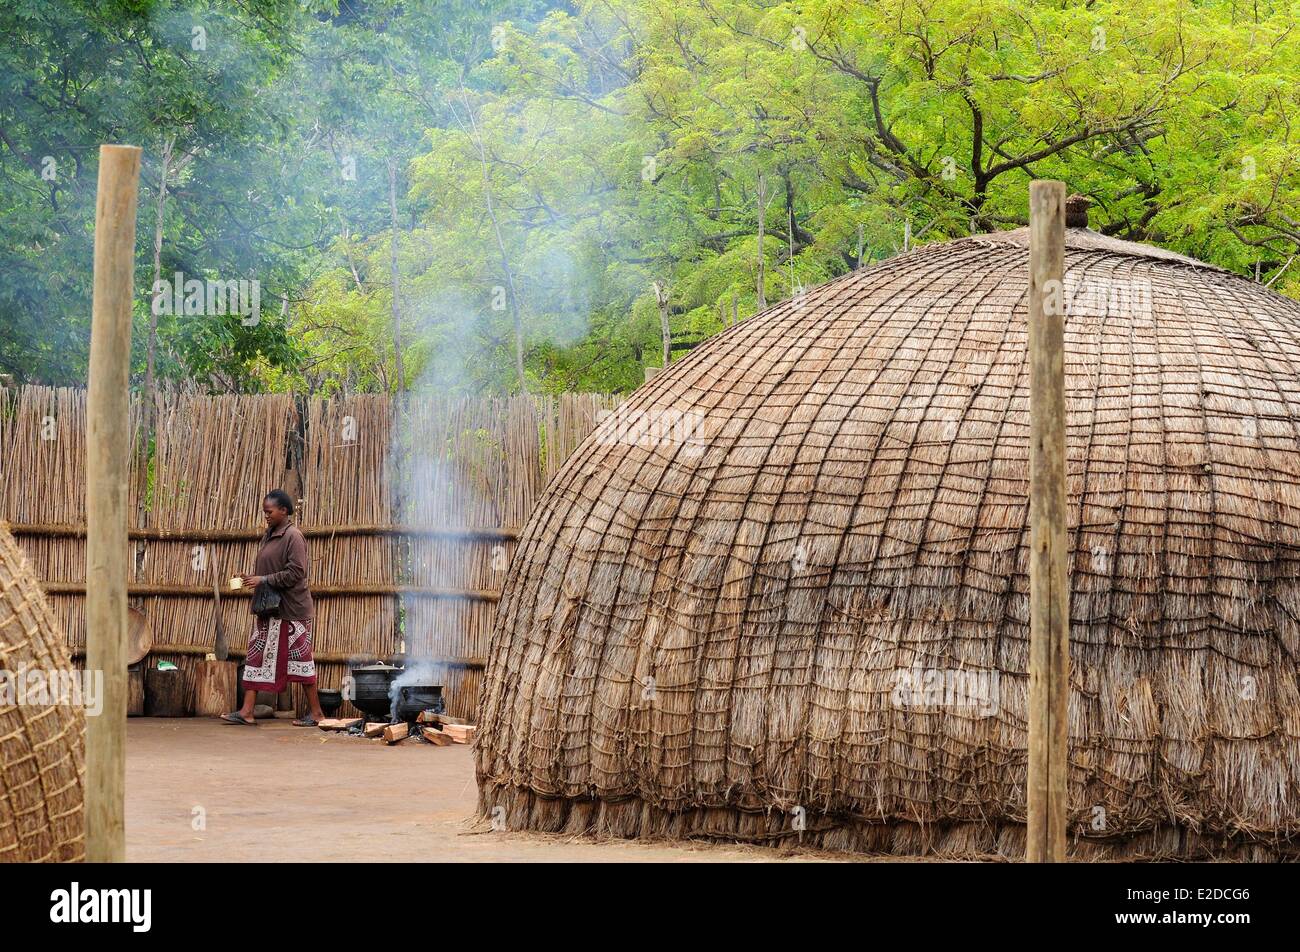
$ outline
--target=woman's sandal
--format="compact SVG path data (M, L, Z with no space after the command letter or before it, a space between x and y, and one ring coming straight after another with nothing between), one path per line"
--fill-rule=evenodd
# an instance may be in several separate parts
M225 723L249 726L256 726L255 721L246 719L238 711L220 715L220 719Z
M318 727L320 723L309 715L305 716L305 717L292 721L292 726L297 727Z

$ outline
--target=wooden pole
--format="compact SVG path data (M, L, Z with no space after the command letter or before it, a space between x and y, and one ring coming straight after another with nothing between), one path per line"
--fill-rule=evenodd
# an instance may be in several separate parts
M1063 356L1065 187L1058 181L1033 181L1030 186L1030 215L1029 344L1031 441L1030 462L1030 670L1026 860L1030 862L1061 862L1065 861L1067 802L1069 668L1069 599L1066 540L1064 360Z
M87 504L86 582L87 668L103 675L103 707L100 715L88 718L86 741L85 818L88 862L124 862L125 733L128 685L128 641L127 588L129 565L127 521L130 438L129 419L129 382L137 202L141 149L130 146L102 145L100 152L95 230L92 318L87 409Z
M222 574L220 570L220 564L214 553L213 578L214 613L214 655L216 661L223 662L227 660L229 652L229 644L223 621L221 603L221 584Z

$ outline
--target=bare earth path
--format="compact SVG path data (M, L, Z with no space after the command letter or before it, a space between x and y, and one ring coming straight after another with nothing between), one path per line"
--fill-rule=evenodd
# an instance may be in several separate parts
M472 757L467 746L435 747L411 740L390 748L380 742L291 726L287 719L260 722L256 728L228 726L216 720L133 718L128 722L127 767L127 857L129 861L195 862L262 861L392 861L739 862L825 859L826 855L806 852L793 855L765 849L694 844L599 842L538 835L471 831L470 820L475 802ZM193 829L196 808L201 811L207 829Z

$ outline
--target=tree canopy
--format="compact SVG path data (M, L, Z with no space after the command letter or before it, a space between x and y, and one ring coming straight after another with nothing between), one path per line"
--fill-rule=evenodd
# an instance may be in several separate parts
M1172 248L1256 279L1285 294L1300 294L1300 206L1291 115L1296 111L1300 40L1293 4L1215 1L1037 2L1026 0L685 0L671 5L640 0L373 0L199 0L15 1L0 7L0 368L19 379L68 384L85 379L97 144L130 141L145 148L139 227L137 373L145 381L154 340L156 377L210 390L439 388L448 392L630 390L654 367L767 305L911 245L1024 224L1031 178L1058 178L1093 200L1092 226L1108 234ZM154 280L175 275L260 281L262 316L150 314Z

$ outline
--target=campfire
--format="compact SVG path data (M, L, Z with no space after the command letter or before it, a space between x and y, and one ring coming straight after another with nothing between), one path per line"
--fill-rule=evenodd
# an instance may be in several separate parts
M330 718L319 722L320 729L369 738L381 738L390 746L412 737L439 746L471 743L476 726L446 714L443 686L434 682L432 664L415 664L403 667L380 663L351 668L352 704L366 716L353 718Z
M351 668L353 691L352 704L366 715L368 720L392 723L404 722L411 723L424 711L429 710L438 714L446 713L442 685L433 683L433 670L431 665L423 664L401 667L380 663Z

